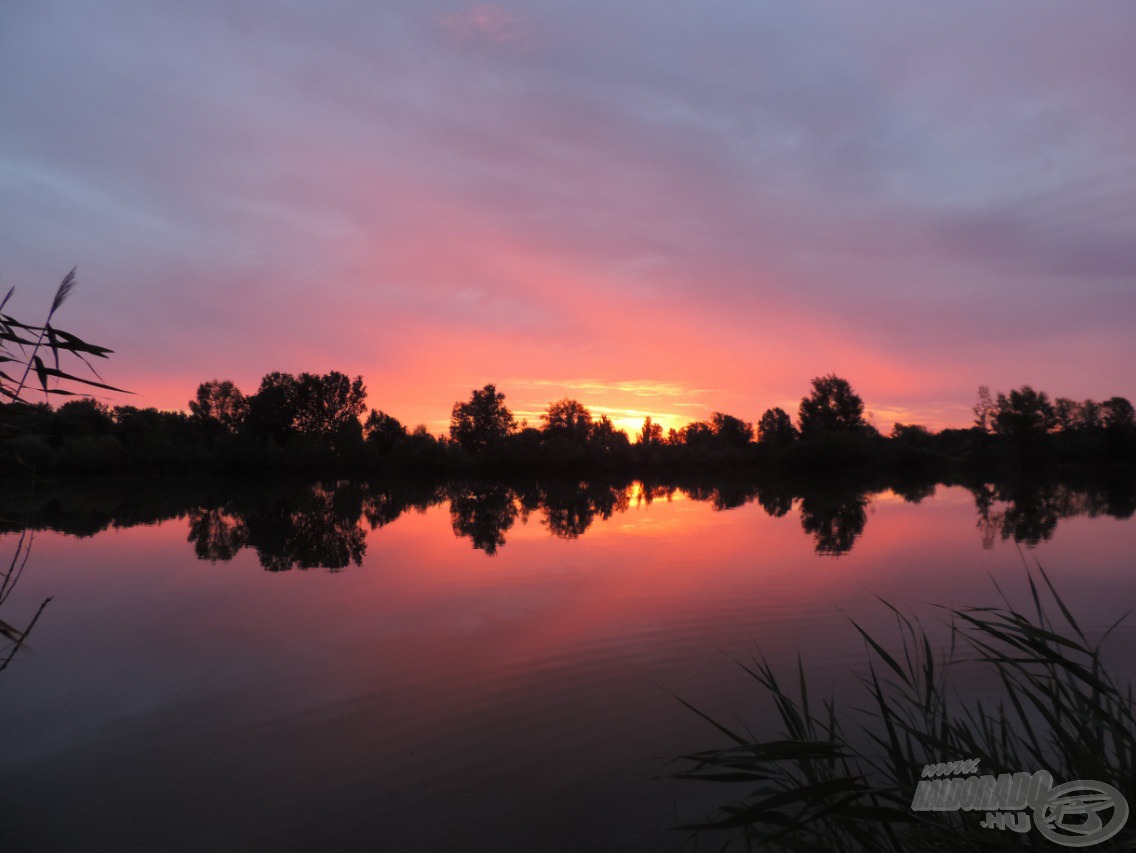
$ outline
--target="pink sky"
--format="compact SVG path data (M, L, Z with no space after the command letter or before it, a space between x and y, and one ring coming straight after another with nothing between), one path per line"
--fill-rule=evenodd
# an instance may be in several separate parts
M594 8L566 3L331 2L312 9L267 2L169 4L47 1L0 4L0 286L18 288L12 310L23 318L41 313L62 276L77 263L81 283L59 325L116 350L103 376L137 393L114 401L182 409L201 380L228 377L249 393L269 370L362 373L372 406L442 432L454 401L493 381L517 413L534 421L551 400L570 395L629 428L649 414L671 426L721 410L752 421L774 404L794 412L812 377L835 371L851 381L884 431L896 420L966 426L979 383L1003 390L1029 383L1056 396L1136 399L1136 95L1136 6L1130 3L950 2L650 4L620 0Z

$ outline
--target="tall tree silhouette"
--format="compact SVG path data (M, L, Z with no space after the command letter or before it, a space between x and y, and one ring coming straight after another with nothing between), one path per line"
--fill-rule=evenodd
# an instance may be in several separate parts
M296 377L292 374L275 371L263 376L258 390L249 400L249 425L257 434L270 436L278 441L285 441L294 431L298 401Z
M812 379L812 392L800 401L798 416L802 436L811 436L825 432L854 433L864 430L867 425L862 416L864 407L863 401L852 389L847 381L833 374Z
M715 412L711 415L710 426L716 440L721 444L735 448L746 447L753 439L753 428L751 424L733 416L720 412Z
M254 431L285 440L294 433L333 439L353 422L357 428L359 417L365 409L366 391L360 375L352 379L335 370L323 375L301 373L298 377L288 373L274 372L263 376L258 392L249 401L249 421Z
M353 422L358 423L358 419L365 409L366 391L361 376L350 378L336 370L322 375L303 373L298 378L294 427L300 434L333 437Z
M997 407L991 395L989 387L981 384L977 393L978 398L976 403L972 408L974 415L974 426L983 433L988 433L994 430L994 418L997 411Z
M450 437L467 451L477 453L501 441L516 429L516 422L511 412L504 404L505 395L497 391L494 384L488 384L482 389L473 391L469 401L455 403L451 414Z
M646 446L655 446L660 445L664 442L663 434L663 430L661 425L652 421L651 416L645 417L643 425L637 435L637 443Z
M243 425L248 415L249 405L244 395L231 380L213 380L199 384L194 399L189 402L190 411L198 423L205 427L227 432L234 432Z
M781 447L792 443L797 438L797 431L793 425L789 414L779 407L775 407L765 411L759 420L757 430L759 444L775 447Z
M694 421L683 426L678 434L682 445L696 447L700 446L704 447L713 445L715 438L714 430L709 423L702 421Z
M382 453L387 453L404 442L408 435L406 427L394 417L384 412L372 409L363 425L363 437L367 444Z
M1101 403L1101 418L1103 426L1111 432L1120 433L1133 431L1136 427L1136 411L1130 401L1123 397L1115 396Z
M1042 435L1052 429L1055 423L1055 415L1053 407L1046 393L1037 391L1027 385L1017 390L1011 391L1009 395L998 394L993 427L996 434L1007 436L1019 440L1024 440Z
M588 442L592 429L592 416L589 410L576 400L567 398L551 403L548 409L540 418L545 422L543 432L550 437L558 437L582 446Z
M626 450L630 445L630 440L625 432L617 428L607 415L603 415L592 424L589 439L594 448L606 451L617 451Z

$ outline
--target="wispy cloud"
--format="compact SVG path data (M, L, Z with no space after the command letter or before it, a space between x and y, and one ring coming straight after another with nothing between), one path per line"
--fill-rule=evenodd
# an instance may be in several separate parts
M553 388L582 393L609 393L614 392L644 397L677 397L687 399L697 396L712 393L711 389L691 388L678 383L648 380L603 381L592 379L572 379L556 380L534 379L515 379L509 381L510 387L521 388Z
M499 44L531 45L531 31L524 18L518 16L499 5L478 3L463 10L442 15L437 20L439 24L450 36L463 41L483 40Z

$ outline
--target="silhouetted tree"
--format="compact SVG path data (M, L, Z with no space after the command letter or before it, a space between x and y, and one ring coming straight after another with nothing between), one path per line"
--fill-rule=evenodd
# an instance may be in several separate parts
M799 406L798 419L802 436L809 436L824 432L858 433L864 430L867 425L862 416L864 407L862 400L852 389L847 381L832 374L812 379L813 389L808 397L803 398Z
M623 450L629 448L630 441L625 432L616 428L607 415L602 415L599 420L593 423L590 432L589 439L592 446L597 449L609 452Z
M249 401L249 423L255 432L284 440L294 434L313 436L334 442L353 423L358 428L358 419L365 408L366 391L360 375L352 379L339 372L333 371L323 375L303 373L298 376L277 371L263 376L259 390Z
M493 384L488 384L482 389L473 391L470 400L464 403L455 403L451 414L450 437L464 449L476 453L501 441L515 430L516 422L511 412L504 404L505 395L497 391Z
M654 423L649 415L644 419L644 423L637 435L637 443L646 446L653 446L663 444L663 431L661 425Z
M733 416L719 412L715 412L711 415L710 426L715 438L719 443L729 447L740 448L747 446L753 440L753 429L752 425Z
M363 425L363 435L365 443L381 453L388 453L407 439L407 430L396 418L384 412L372 409Z
M1102 424L1102 412L1100 404L1090 399L1087 399L1080 404L1077 422L1077 428L1081 430L1095 430L1100 428Z
M982 384L978 389L978 399L972 410L975 416L974 421L975 427L984 433L992 433L994 426L994 419L997 407L991 395L989 387Z
M257 392L248 399L249 408L248 421L254 432L260 435L270 436L279 441L285 441L294 431L298 408L298 381L294 375L276 371L263 376Z
M1053 404L1054 418L1054 429L1064 434L1079 429L1081 404L1071 399L1061 397L1055 399Z
M1115 433L1126 433L1136 429L1136 411L1130 401L1123 397L1115 396L1101 404L1101 421L1104 428Z
M890 437L894 440L917 446L926 446L933 440L930 432L925 426L917 424L906 424L895 422Z
M190 454L200 434L201 424L182 412L162 411L152 407L141 409L131 406L118 406L113 410L114 434L134 457L149 465L157 464L164 460L184 458L185 454Z
M793 425L789 414L779 407L775 407L765 411L758 422L758 444L774 447L781 447L792 443L797 437L797 431Z
M546 412L540 416L545 423L543 430L544 434L549 437L561 438L578 445L585 445L590 438L592 427L592 416L588 409L576 400L567 398L551 403Z
M1010 392L1009 396L999 393L997 397L997 409L994 416L994 429L995 433L1021 440L1042 435L1048 432L1054 426L1054 411L1047 395L1043 392L1038 392L1028 385Z
M307 373L300 374L296 387L296 409L293 429L302 434L331 438L339 434L353 421L357 424L365 408L366 392L361 375L352 379L336 370L322 375Z
M681 428L679 435L681 444L692 447L705 447L713 444L715 436L713 429L709 423L696 421L688 424Z
M243 425L248 415L249 407L248 402L243 394L232 381L214 379L199 385L194 398L189 403L190 410L195 420L202 426L228 432L234 432Z
M59 439L107 435L111 432L114 422L109 406L92 398L83 398L69 401L55 410L51 428L53 435Z

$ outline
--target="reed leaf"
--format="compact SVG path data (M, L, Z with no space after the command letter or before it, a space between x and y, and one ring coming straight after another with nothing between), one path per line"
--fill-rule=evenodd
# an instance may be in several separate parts
M808 680L803 661L797 658L797 699L786 694L767 660L742 668L768 691L789 739L738 744L723 749L699 752L682 757L696 766L675 778L755 785L745 801L721 806L717 815L681 828L698 833L735 831L747 849L755 843L782 850L995 850L1037 843L1027 836L1003 836L978 827L978 819L951 812L912 812L910 804L923 765L977 758L986 774L1047 769L1056 780L1093 779L1117 787L1130 802L1136 802L1136 720L1131 684L1121 689L1100 660L1101 641L1093 648L1049 577L1038 564L1039 582L1027 571L1027 585L1033 613L1025 616L998 588L1004 606L947 610L949 638L942 665L936 662L935 647L919 621L882 602L896 614L899 649L894 654L852 619L868 650L867 672L859 678L873 702L857 712L856 728L864 748L858 748L842 733L844 718L833 699L823 701L824 718L815 717L810 705ZM950 689L949 676L959 642L977 653L977 662L994 669L1004 696L992 705L965 702ZM1094 850L1136 849L1136 831L1130 828ZM1123 618L1109 626L1106 638Z

